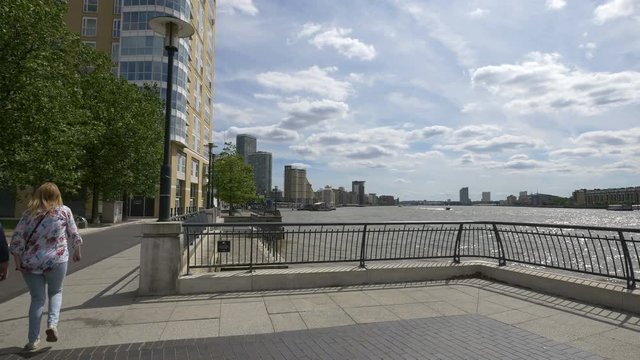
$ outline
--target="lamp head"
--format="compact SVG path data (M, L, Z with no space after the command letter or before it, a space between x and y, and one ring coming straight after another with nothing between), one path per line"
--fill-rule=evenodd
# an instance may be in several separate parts
M177 50L179 41L179 38L189 37L194 34L195 30L191 24L176 17L172 16L159 16L161 17L156 17L149 20L149 27L155 32L164 36L164 43L165 49L170 49Z

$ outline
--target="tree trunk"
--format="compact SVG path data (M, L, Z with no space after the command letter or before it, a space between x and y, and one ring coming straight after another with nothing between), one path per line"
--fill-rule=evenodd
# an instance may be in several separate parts
M123 200L122 198L123 204L122 222L128 221L129 211L129 205L130 207L129 199L129 195L128 191L124 191L123 196Z
M93 185L92 196L92 224L100 224L99 211L98 213L99 199L99 194L97 185Z
M229 216L234 216L234 209L233 204L229 204Z

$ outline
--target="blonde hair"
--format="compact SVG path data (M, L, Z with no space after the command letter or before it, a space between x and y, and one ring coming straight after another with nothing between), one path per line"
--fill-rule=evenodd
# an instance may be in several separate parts
M61 194L57 186L51 182L46 182L36 189L28 205L26 212L31 215L36 215L43 212L48 212L59 206L63 205Z

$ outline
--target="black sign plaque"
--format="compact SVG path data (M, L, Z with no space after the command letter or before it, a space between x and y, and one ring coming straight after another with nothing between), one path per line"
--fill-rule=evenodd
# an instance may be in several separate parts
M217 241L217 251L220 252L230 252L230 249L231 245L229 240L221 240Z

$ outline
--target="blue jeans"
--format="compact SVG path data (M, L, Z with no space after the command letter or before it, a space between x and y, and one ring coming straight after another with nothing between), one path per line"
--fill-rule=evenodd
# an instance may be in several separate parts
M33 342L39 339L41 318L44 310L45 298L45 285L46 287L49 300L48 307L48 326L57 326L62 302L62 296L63 282L67 269L67 262L63 262L55 265L52 269L41 274L23 273L23 277L29 289L31 297L31 302L29 310L29 324L28 341Z

